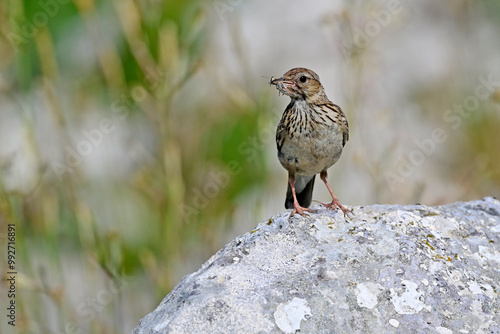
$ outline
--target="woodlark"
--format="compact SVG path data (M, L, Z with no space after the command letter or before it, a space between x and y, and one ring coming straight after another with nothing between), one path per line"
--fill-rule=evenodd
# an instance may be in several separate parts
M325 207L334 209L339 208L346 214L349 210L342 206L327 182L327 169L337 162L349 137L348 122L341 108L330 101L327 97L318 75L314 72L305 68L293 68L287 72L280 78L272 77L270 81L282 93L289 96L291 100L283 114L276 133L276 140L280 164L289 172L289 182L285 204L286 209L293 209L291 215L298 213L303 216L305 211L312 211L308 208L311 203L315 177L319 173L332 197L332 203L322 203Z

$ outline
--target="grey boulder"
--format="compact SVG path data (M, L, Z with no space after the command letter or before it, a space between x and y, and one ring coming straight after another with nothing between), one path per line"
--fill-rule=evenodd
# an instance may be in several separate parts
M346 217L340 212L314 206L315 212L305 217L296 216L289 218L290 211L281 213L260 224L252 231L235 239L212 257L196 272L186 276L152 313L143 318L133 333L337 333L500 333L500 202L492 197L482 200L431 207L420 205L375 205L353 208L353 215Z

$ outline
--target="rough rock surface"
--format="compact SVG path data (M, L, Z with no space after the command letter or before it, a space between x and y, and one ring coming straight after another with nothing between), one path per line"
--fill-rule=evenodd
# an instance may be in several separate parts
M185 277L154 311L145 317L132 333L375 333L500 333L500 202L492 197L481 200L434 207L421 206L377 205L354 208L354 216L346 219L340 212L315 207L316 212L305 218L298 216L289 219L289 211L279 214L260 224L251 232L237 238L217 253L196 272Z

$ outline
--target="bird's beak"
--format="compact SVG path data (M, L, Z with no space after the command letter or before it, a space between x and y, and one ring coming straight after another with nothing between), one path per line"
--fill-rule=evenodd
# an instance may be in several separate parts
M293 81L287 80L282 77L281 78L277 78L273 76L272 76L269 83L276 86L276 87L280 92L284 94L292 97L297 95L298 94L294 92L295 85Z
M268 84L280 86L280 84L286 87L290 87L295 86L295 83L293 81L287 80L284 78L279 78L271 77L271 79Z
M295 86L295 84L293 81L287 80L282 77L281 78L277 78L273 76L272 76L269 83L272 85L277 85L281 84L286 87Z
M285 81L284 80L284 78L277 78L273 76L272 76L270 80L270 84L275 85L279 82Z

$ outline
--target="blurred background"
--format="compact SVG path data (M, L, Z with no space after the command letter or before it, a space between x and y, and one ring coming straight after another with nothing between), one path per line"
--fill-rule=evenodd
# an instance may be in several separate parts
M343 205L386 203L436 205L500 195L500 1L478 1L369 1L211 0L207 1L113 0L1 0L0 5L0 232L2 274L7 273L7 223L16 225L17 315L15 328L0 320L1 333L129 333L143 316L152 311L183 276L195 270L226 243L284 209L287 174L277 161L274 136L277 123L289 100L267 84L270 78L300 65L317 71L330 99L343 108L350 123L350 139L339 162L329 170L329 180ZM318 181L313 198L324 201L330 199L322 183ZM7 288L4 280L0 285L0 307L8 305Z

